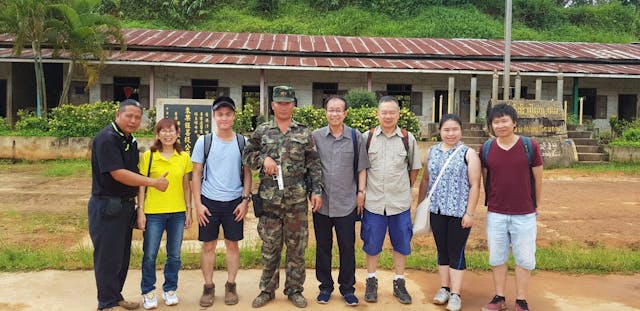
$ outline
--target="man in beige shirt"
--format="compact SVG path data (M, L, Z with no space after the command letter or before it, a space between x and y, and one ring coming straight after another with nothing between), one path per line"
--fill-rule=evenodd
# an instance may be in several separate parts
M393 293L402 304L411 304L411 297L406 289L403 275L405 270L406 258L411 252L410 242L412 237L412 225L410 212L412 196L411 190L421 166L419 150L416 144L416 140L411 133L401 130L397 125L400 114L400 108L396 98L389 96L384 96L379 100L378 111L379 126L363 135L368 142L368 154L370 165L367 175L365 206L365 212L362 220L361 237L364 243L363 248L366 255L366 262L368 273L366 282L365 301L370 302L377 302L377 280L375 273L377 269L378 260L387 230L393 247L393 258L395 274L393 285Z

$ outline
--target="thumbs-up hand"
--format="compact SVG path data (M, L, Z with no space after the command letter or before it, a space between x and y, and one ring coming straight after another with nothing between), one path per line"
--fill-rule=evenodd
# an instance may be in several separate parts
M167 170L161 177L156 179L154 185L154 187L160 191L165 192L169 184L169 182L166 178L169 172Z

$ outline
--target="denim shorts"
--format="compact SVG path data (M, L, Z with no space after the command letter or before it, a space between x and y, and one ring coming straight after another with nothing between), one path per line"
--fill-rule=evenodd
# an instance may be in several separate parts
M361 227L361 238L364 242L363 249L367 255L374 256L380 253L388 230L391 243L395 251L405 256L411 255L411 247L410 243L413 235L413 227L411 219L410 210L391 216L372 213L365 209Z
M487 214L487 236L489 251L489 262L491 266L499 266L507 263L511 246L516 265L524 269L529 270L535 269L536 261L535 255L536 251L536 239L537 231L536 222L537 218L536 213L532 213L523 215L511 215L489 212Z
M199 231L198 240L204 242L209 242L218 239L220 226L223 228L225 240L234 241L239 241L243 239L243 228L244 220L239 221L235 221L235 216L232 211L243 201L241 197L231 201L219 201L211 200L202 195L201 197L202 203L206 206L211 214L208 218L209 222L206 226L199 226Z

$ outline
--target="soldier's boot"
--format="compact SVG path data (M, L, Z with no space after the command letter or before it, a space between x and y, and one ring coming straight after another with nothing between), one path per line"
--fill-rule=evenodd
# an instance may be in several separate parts
M299 308L304 308L307 306L307 302L305 298L301 293L297 292L289 295L288 298L292 303L295 306Z
M271 292L261 291L261 293L253 300L252 305L253 308L259 308L267 304L267 303L275 298L275 294Z

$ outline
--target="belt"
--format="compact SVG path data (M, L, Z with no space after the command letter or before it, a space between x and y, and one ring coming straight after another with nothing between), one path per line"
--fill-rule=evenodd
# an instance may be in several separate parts
M124 197L108 196L98 195L94 195L96 198L104 200L113 199L119 198L123 203L135 203L135 197Z

